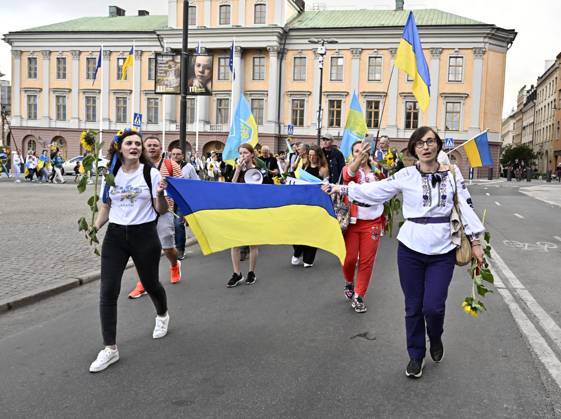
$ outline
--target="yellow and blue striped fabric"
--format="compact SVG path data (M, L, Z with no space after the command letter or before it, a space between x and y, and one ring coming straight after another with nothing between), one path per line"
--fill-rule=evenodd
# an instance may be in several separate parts
M463 146L465 152L468 158L471 167L475 168L482 167L488 167L493 165L493 162L489 147L488 140L487 132L486 131L479 134L475 137L467 141Z
M426 111L430 101L430 74L423 51L414 17L412 12L410 12L407 20L396 56L395 64L400 69L408 74L413 80L412 90L422 111Z
M235 247L250 245L287 245L298 244L320 248L335 255L343 265L346 253L344 240L329 196L320 190L320 185L277 185L243 184L200 181L169 177L167 192L178 205L199 244L204 255Z
M250 106L244 95L241 95L238 105L233 118L229 135L227 139L223 153L223 160L230 165L235 166L235 162L239 155L238 149L241 144L247 143L254 147L255 147L258 142L258 128L254 117L252 114Z
M122 66L122 73L120 81L121 80L126 80L129 67L132 67L134 62L134 46L132 46L126 59Z
M368 131L364 115L358 98L355 91L353 94L351 103L343 136L340 149L346 161L350 160L352 156L352 152L351 147L354 142L364 139Z

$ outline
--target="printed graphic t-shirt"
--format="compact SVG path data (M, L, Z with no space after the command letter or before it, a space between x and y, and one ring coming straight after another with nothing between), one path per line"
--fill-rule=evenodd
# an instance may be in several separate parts
M155 168L151 168L150 173L152 185L152 192L149 191L143 175L143 169L144 165L140 164L139 168L134 173L125 173L120 167L115 178L115 187L109 188L109 197L111 200L111 206L109 216L109 222L121 225L136 225L154 221L157 215L149 199L157 198L157 188L161 178L159 171ZM104 182L101 189L103 192L104 186Z

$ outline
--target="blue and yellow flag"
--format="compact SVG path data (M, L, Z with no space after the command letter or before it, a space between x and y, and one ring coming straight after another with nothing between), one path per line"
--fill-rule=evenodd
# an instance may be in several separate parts
M296 169L295 173L294 173L296 178L309 183L314 184L321 184L322 180L304 170L300 167Z
M133 66L134 60L134 46L130 48L129 55L128 55L124 63L123 62L121 80L126 80L127 76L127 72L129 68Z
M227 139L223 153L223 161L235 167L235 162L239 155L238 149L241 144L248 143L254 147L258 142L258 134L257 125L253 115L252 114L249 103L243 95L241 95L239 102L232 121L229 135Z
M468 158L471 167L475 168L482 167L489 167L493 165L493 162L489 147L488 140L487 131L484 131L466 142L463 145L464 150Z
M200 181L168 177L167 193L178 205L198 242L204 255L235 247L250 245L305 245L320 248L337 256L342 264L346 253L344 240L329 196L321 191L320 185L280 185L244 184Z
M403 32L399 47L397 51L395 64L400 69L408 74L413 80L413 84L412 91L416 98L421 110L425 112L428 107L430 99L430 75L428 67L423 51L414 17L412 12L410 12Z
M353 143L364 139L367 132L367 128L366 123L356 92L353 92L353 94L344 132L343 135L340 150L347 162L352 156L352 152L351 147Z

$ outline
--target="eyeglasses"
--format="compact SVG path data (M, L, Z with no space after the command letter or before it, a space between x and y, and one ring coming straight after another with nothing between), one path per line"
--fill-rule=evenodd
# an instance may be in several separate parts
M429 147L434 145L437 143L436 139L432 138L430 138L425 141L421 140L417 140L415 143L415 147L418 149L422 149L424 146L425 145L429 146Z

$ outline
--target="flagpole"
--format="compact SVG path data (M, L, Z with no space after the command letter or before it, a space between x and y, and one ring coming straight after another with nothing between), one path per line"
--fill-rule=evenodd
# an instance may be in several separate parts
M386 108L386 104L388 100L388 96L395 67L395 62L392 66L384 99L383 100L383 104L382 108L380 112L379 122L375 140L374 141L374 148L375 149L370 152L374 153L376 148L380 133L380 128L382 124L383 120L383 115Z
M162 132L162 149L165 153L166 148L165 147L166 127L166 100L167 96L165 95L161 95L162 99L162 112L163 114L162 119L163 123ZM165 54L167 50L166 47L166 39L163 40L164 46L164 52Z
M199 150L199 106L200 96L196 96L195 109L195 149L197 153Z
M132 49L133 55L132 59L133 61L132 70L133 68L132 87L132 104L131 109L132 107L131 118L131 127L133 126L134 122L134 118L135 108L134 110L135 102L135 58L136 51L135 44L135 40L133 40L133 45Z
M103 147L103 98L104 84L103 77L104 79L103 62L103 55L104 51L103 48L103 42L101 42L101 47L100 51L101 57L101 67L100 98L100 102L99 125L99 139L102 145L101 149L100 150L100 154L102 153Z
M489 131L488 130L488 129L485 130L479 133L463 143L447 152L445 153L448 154L462 147L469 142L476 139L479 136Z
M234 60L235 48L235 38L233 38L232 45L232 67L231 76L232 80L231 85L230 116L230 126L232 126L233 122L234 114L233 116L234 110L234 94L235 72Z

